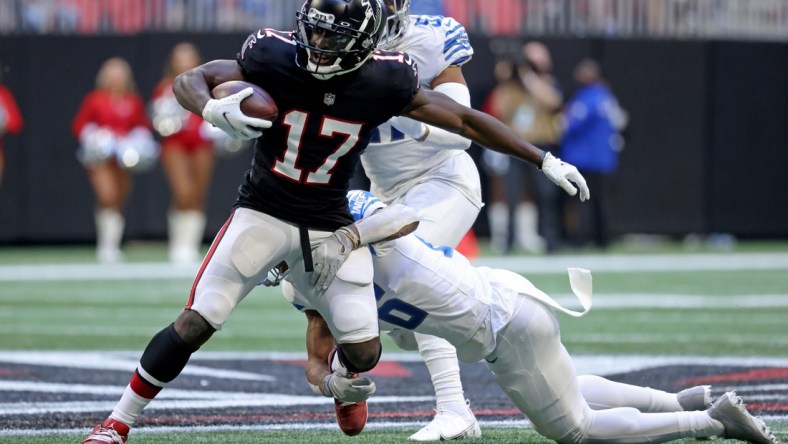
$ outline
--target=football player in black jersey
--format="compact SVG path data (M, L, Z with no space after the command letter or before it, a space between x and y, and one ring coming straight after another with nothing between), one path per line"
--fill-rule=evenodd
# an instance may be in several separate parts
M194 281L187 306L175 321L154 336L145 350L125 392L108 419L96 427L82 443L122 443L144 407L183 370L190 356L222 326L236 306L276 264L286 261L291 271L287 279L303 294L312 295L319 314L326 320L337 343L339 361L353 374L373 369L381 354L370 250L358 246L378 239L360 239L357 233L344 227L352 222L346 198L350 177L375 128L395 115L404 115L463 135L479 144L533 163L572 196L580 189L581 201L590 197L584 180L576 169L521 139L507 126L488 115L460 105L440 93L419 90L417 67L405 53L375 50L385 28L385 13L379 0L306 0L297 15L296 28L292 33L263 29L247 37L236 60L215 60L178 76L173 89L181 105L238 139L257 139L252 167L246 172L233 213L216 237ZM280 111L274 123L243 115L239 102L253 93L251 88L219 100L211 98L212 87L231 80L242 80L259 85L271 94Z

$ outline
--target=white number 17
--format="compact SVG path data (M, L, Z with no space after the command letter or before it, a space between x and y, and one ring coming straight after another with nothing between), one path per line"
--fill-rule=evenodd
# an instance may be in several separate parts
M282 160L277 159L273 167L273 171L294 181L307 184L328 184L331 178L332 170L340 158L350 152L356 146L363 124L348 122L324 116L320 128L319 135L324 137L333 138L335 134L347 136L335 151L331 153L317 170L310 172L304 180L303 176L304 170L296 165L299 157L303 135L309 115L303 111L292 110L287 113L281 122L288 127L287 147Z

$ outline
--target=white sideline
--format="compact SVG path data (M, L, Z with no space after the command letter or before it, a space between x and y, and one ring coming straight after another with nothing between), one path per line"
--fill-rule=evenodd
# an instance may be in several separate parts
M605 254L583 255L526 256L484 257L474 261L475 265L507 269L521 273L564 273L568 267L580 267L596 272L657 272L680 271L729 270L779 270L788 269L788 253L698 253L692 254L637 254L627 255ZM0 282L21 281L102 280L167 279L193 279L198 269L197 265L175 265L167 263L129 263L125 264L34 264L0 265Z

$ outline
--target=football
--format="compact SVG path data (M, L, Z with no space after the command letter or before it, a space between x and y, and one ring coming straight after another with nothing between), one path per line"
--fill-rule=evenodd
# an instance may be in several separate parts
M213 88L212 93L213 98L220 99L237 93L249 87L253 88L253 94L244 99L240 104L240 108L243 113L248 116L272 121L275 120L278 114L278 108L272 97L260 86L247 82L235 80L222 83Z

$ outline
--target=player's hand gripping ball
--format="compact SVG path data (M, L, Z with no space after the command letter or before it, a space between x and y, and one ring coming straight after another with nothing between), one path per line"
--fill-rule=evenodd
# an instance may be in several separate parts
M212 95L214 99L222 99L245 90L247 88L252 88L252 94L245 98L240 103L240 109L246 116L272 121L276 119L278 114L278 108L271 95L258 85L247 82L235 80L220 84L213 88Z
M213 98L207 102L202 112L202 116L206 121L222 130L235 139L242 140L250 140L262 136L262 131L271 127L273 121L278 114L278 109L270 95L258 86L242 81L229 81L216 86L212 91Z

